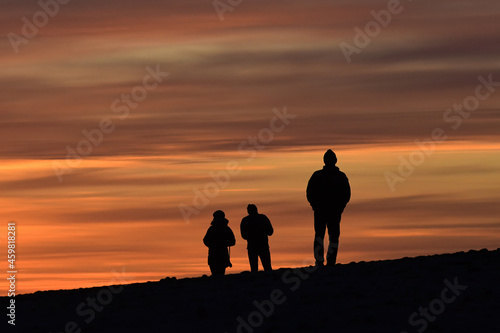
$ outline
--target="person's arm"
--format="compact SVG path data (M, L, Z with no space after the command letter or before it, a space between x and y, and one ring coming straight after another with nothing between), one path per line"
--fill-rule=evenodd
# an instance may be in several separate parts
M249 239L248 238L247 231L247 225L246 220L247 219L243 218L240 225L240 229L241 237L245 240Z
M209 228L204 238L203 239L204 244L208 247L211 247L212 243L212 238L211 228Z
M228 233L227 246L234 246L236 242L234 234L230 227L228 227Z
M344 192L345 194L345 206L350 201L351 195L351 190L348 178L345 176Z
M271 236L273 234L274 230L271 223L269 219L266 215L263 215L265 219L266 230L266 234L269 236Z
M316 206L317 198L317 174L315 171L311 177L308 183L306 190L306 196L308 201L313 208Z

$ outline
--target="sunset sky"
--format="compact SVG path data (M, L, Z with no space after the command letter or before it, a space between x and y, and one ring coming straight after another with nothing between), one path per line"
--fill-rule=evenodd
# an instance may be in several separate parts
M7 222L17 221L18 293L111 284L117 271L126 273L129 282L210 274L203 238L216 209L224 210L238 241L231 251L233 265L228 274L249 270L245 242L239 234L239 224L251 202L272 221L276 233L270 239L273 268L294 267L312 264L313 216L304 192L311 173L323 167L322 154L331 147L337 154L339 168L349 176L353 196L343 215L338 261L344 263L500 247L500 2L496 0L402 0L398 5L395 0L242 1L218 13L211 1L121 1L73 0L65 4L45 0L47 15L35 0L0 0L0 141L0 206L3 226L2 251L6 251ZM1 280L0 295L7 295L6 279Z

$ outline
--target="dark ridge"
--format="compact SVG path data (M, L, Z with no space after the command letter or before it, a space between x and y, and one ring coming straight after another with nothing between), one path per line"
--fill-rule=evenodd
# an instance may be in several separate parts
M138 283L121 286L110 286L71 290L37 292L16 297L16 331L25 333L34 332L72 333L87 332L232 332L247 333L260 332L436 332L500 332L500 322L496 319L500 309L500 249L491 251L483 250L392 260L339 264L332 268L324 267L283 268L270 272L232 274L221 277L206 277L177 279L168 277L156 282ZM8 304L9 297L1 297L2 304Z

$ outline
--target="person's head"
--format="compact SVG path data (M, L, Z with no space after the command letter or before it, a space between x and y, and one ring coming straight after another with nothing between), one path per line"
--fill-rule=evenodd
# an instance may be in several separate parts
M337 158L335 153L330 149L326 151L326 152L324 155L324 161L325 165L330 166L334 166L337 162Z
M257 206L253 204L249 204L247 207L248 214L257 214L258 212Z
M214 220L215 219L223 219L225 218L225 214L222 210L218 210L213 213Z

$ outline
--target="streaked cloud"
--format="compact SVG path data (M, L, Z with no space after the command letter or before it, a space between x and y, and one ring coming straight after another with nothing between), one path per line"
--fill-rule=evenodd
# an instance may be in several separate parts
M499 68L498 1L401 1L404 8L348 65L338 43L353 43L357 28L374 19L370 12L386 9L387 1L294 1L281 2L245 1L221 22L211 3L197 0L175 1L70 1L15 54L6 36L10 32L21 34L23 15L30 19L40 8L35 0L0 0L0 62L0 138L1 208L6 218L19 222L26 269L26 290L104 284L112 268L124 266L139 280L206 274L206 250L201 242L215 209L224 209L236 234L247 203L256 203L272 220L277 233L271 239L273 260L280 265L298 266L311 255L312 213L303 193L310 174L321 167L323 151L328 147L338 151L340 167L350 176L354 199L344 214L341 261L376 259L495 246L498 241L498 155L500 91L496 91L454 131L443 119L444 112L474 93L480 76L492 74L495 82L500 82ZM385 171L396 171L401 159L419 148L414 140L426 140L438 126L446 131L447 141L436 145L432 155L392 194L383 177ZM210 172L223 171L228 161L237 161L243 170L187 224L182 218L177 205L192 204L196 191L213 181ZM86 138L82 131L96 129L103 118L110 118L116 128L59 183L52 168L53 162L66 163L67 147L74 149ZM110 105L142 83L147 66L157 66L171 74L122 120ZM250 161L238 148L243 141L269 126L273 108L285 108L297 117ZM233 253L235 270L248 269L244 242L239 238Z

